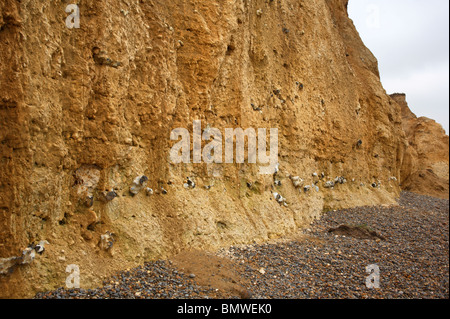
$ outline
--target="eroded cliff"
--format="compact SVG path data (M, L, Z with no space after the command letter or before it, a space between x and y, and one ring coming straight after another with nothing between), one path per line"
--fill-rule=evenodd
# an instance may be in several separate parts
M449 198L449 137L441 125L434 120L424 117L417 117L410 109L406 100L406 94L395 93L390 96L400 105L402 114L402 124L407 140L408 144L402 165L401 176L401 185L402 189L426 195L442 198Z
M98 285L109 274L154 258L163 258L187 248L212 249L238 243L259 242L296 232L327 209L394 202L399 193L400 171L406 143L401 123L401 108L386 94L379 80L377 60L364 45L347 14L347 0L170 1L101 1L79 0L80 28L66 27L68 1L5 0L0 3L0 186L0 259L20 256L31 243L48 240L44 253L28 264L19 264L0 276L1 297L30 297L36 292L65 285L67 265L76 264L80 267L82 288ZM202 120L202 128L279 128L279 171L276 176L259 174L256 164L172 164L169 158L171 130L184 127L192 133L194 120ZM150 196L143 190L133 197L129 190L135 178L144 175L149 178L145 185L155 192ZM275 201L274 191L286 199L287 207ZM195 181L196 188L182 187L188 177ZM291 177L300 177L302 185L294 185Z

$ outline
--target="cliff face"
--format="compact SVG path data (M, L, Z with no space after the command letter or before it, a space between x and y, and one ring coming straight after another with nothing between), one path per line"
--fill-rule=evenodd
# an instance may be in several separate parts
M393 202L399 193L400 170L406 144L402 128L400 107L387 96L379 81L377 60L364 45L347 14L347 0L182 1L79 1L80 27L70 29L65 25L67 1L6 0L0 3L0 236L0 259L7 274L0 275L1 297L31 297L35 292L65 285L67 264L76 264L80 267L82 288L100 284L102 279L113 272L153 258L163 258L186 248L212 249L238 243L258 242L292 233L305 226L326 209ZM279 171L276 176L259 174L256 164L173 164L169 159L171 130L184 127L192 133L194 120L202 120L202 128L279 128ZM46 239L45 252L30 263L8 268L6 258L20 257L26 246ZM147 184L155 193L147 197L145 190L132 197L129 190L136 176L148 176ZM288 206L280 205L274 198L273 191L283 196ZM336 177L345 177L345 183L326 188ZM290 177L297 176L305 181L296 189ZM197 183L195 188L183 187L188 176ZM119 195L111 200L105 199L104 191L108 191ZM305 191L305 185L319 186Z
M406 100L406 94L396 94L390 96L401 106L402 120L402 125L407 138L408 146L405 153L401 171L401 185L402 189L415 192L422 194L443 198L449 198L449 138L442 126L431 119L424 117L417 117L410 109Z

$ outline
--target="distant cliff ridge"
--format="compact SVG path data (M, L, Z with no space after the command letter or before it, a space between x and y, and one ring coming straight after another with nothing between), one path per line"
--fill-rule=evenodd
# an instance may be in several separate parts
M408 144L403 162L401 173L401 185L402 189L422 194L443 198L449 198L449 138L442 126L435 121L425 117L417 117L410 109L407 103L405 94L396 93L390 96L401 106L402 120L402 125L405 132Z

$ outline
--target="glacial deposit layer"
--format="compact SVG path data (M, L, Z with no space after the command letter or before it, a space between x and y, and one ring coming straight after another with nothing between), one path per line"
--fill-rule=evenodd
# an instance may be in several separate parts
M79 1L80 28L68 28L66 24L68 1L4 0L0 5L0 255L5 273L0 276L0 296L5 297L29 297L38 292L66 285L67 265L77 265L80 271L80 283L83 288L97 286L113 272L157 258L164 258L185 249L213 249L242 243L261 242L296 232L319 216L325 210L394 202L399 195L400 171L407 142L402 128L400 106L387 95L380 82L376 57L364 46L347 12L347 0L276 0L228 1L172 0ZM279 128L279 171L276 176L258 174L259 166L255 164L173 164L168 154L175 141L170 140L171 130L184 127L192 133L194 120L201 120L203 128ZM37 254L31 263L21 264L25 247L42 240L49 242L42 254ZM144 188L134 196L129 192L135 178L143 175L149 177ZM188 177L195 182L196 187L183 187ZM280 204L272 193L278 193L285 200ZM152 188L153 194L148 196L145 187Z

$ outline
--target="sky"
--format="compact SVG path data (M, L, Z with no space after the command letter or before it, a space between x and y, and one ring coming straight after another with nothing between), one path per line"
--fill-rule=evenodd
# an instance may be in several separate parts
M437 120L449 134L449 0L350 0L348 5L349 15L353 21L364 43L378 59L381 79L382 84L388 94L397 93L405 93L409 107L418 117L423 116Z

